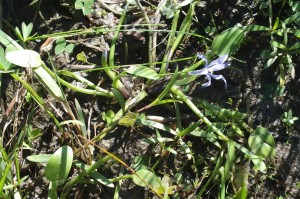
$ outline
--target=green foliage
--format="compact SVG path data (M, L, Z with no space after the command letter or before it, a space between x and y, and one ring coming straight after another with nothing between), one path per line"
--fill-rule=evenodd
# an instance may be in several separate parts
M284 112L283 118L282 121L287 127L291 127L294 123L294 122L298 120L298 117L293 117L293 113L291 109L287 112Z
M21 38L23 42L25 42L29 39L31 38L29 37L31 32L32 32L33 27L33 23L29 23L27 26L23 21L22 23L22 29L21 27L22 32L20 31L18 27L16 27L16 34L17 34L19 38Z
M230 54L228 55L235 53L240 46L244 38L244 31L239 27L234 27L227 30L226 30L217 36L214 40L212 44L212 48L215 53L219 55Z
M156 72L156 71L148 67L140 65L136 65L138 66L132 66L126 70L127 73L133 75L146 78L150 79L155 80L159 79L159 75Z
M262 127L259 127L255 129L255 130L250 136L248 140L248 143L250 147L252 152L257 155L263 158L267 158L268 157L273 158L275 155L275 143L274 139L270 133L266 129Z
M88 15L92 13L92 9L94 2L94 0L76 0L75 3L75 9L83 10L82 11L82 12L84 15Z
M56 40L55 54L57 55L61 54L65 52L70 53L73 51L74 47L74 45L72 44L67 44L66 40L64 38L60 38Z
M72 149L68 146L63 146L57 150L49 159L46 165L45 172L45 176L46 176L48 180L55 182L62 183L66 180L72 165L73 159L73 153Z
M63 38L81 36L87 37L114 32L111 41L111 46L90 59L90 54L82 52L76 55L77 60L93 67L95 69L76 72L60 68L58 72L52 63L52 69L46 67L39 54L32 50L25 50L17 42L0 30L0 41L6 49L0 48L0 70L10 74L13 78L21 83L35 101L53 118L58 128L59 140L73 147L62 146L53 154L40 154L28 156L26 160L37 163L46 163L45 176L50 181L48 198L58 198L57 193L61 193L60 199L68 198L75 185L89 184L95 186L104 185L114 190L116 199L121 195L120 187L124 179L133 181L136 185L152 191L159 198L181 198L181 192L194 192L196 198L205 198L210 190L215 190L219 198L248 198L248 178L252 178L251 172L268 173L266 159L275 157L275 142L271 133L264 127L253 127L248 113L243 113L238 105L235 108L235 98L230 99L226 105L219 105L227 99L214 99L215 103L202 100L204 96L223 91L216 87L205 88L210 92L193 93L187 89L201 84L196 77L190 76L189 72L203 66L205 61L197 59L186 46L190 40L198 42L194 46L210 59L217 55L230 55L233 61L227 72L231 75L231 69L239 70L239 49L251 39L251 32L259 32L270 41L270 49L264 49L263 57L266 61L266 68L271 67L274 63L279 62L279 87L284 88L287 73L293 78L296 70L295 57L300 52L299 36L300 31L298 26L300 5L298 1L260 1L260 8L264 11L272 8L272 3L288 3L288 14L275 16L271 12L269 27L254 25L223 27L224 23L204 27L196 12L198 1L187 0L180 2L169 0L162 5L139 8L145 20L150 12L159 11L168 19L172 18L172 25L159 29L159 24L151 25L149 29L143 29L137 26L135 30L148 34L149 63L143 63L139 60L129 65L118 65L124 61L114 55L123 55L119 44L121 32L124 38L129 30L127 22L131 6L138 8L132 1L127 1L121 13L117 13L111 6L105 7L116 14L115 18L120 17L116 27L106 29L95 27L39 36L30 36L34 24L22 24L21 32L17 27L16 33L23 45L30 40L52 37L56 38L55 55L72 52L78 45L70 44ZM124 154L114 151L114 146L105 149L105 138L112 132L118 130L122 132L115 138L115 142L122 142L125 135L131 138L137 134L143 138L134 141L146 148L136 153L131 167L122 160ZM0 160L1 172L0 189L0 197L6 198L10 193L3 188L7 186L19 186L22 181L19 175L12 172L19 169L11 167L17 165L16 154L8 154L2 148ZM22 131L26 139L20 138L21 145L17 145L16 152L23 146L34 151L36 137L40 139L44 131L29 124ZM23 68L17 67L13 68L14 64L29 68L41 84L56 101L52 102L35 90L34 78L27 80L28 75ZM95 0L75 0L75 8L82 11L84 15L91 15ZM284 113L282 121L288 128L299 118L293 116L291 110ZM119 169L118 175L104 176L103 170L110 169L112 164ZM134 91L126 90L133 88L124 86L123 75L134 85ZM163 40L161 45L151 42L165 34L167 43ZM72 96L76 92L81 92L80 98L67 100L65 96ZM169 164L174 158L176 169L168 168ZM197 35L199 28L203 30L205 36ZM99 63L88 63L88 60L98 59ZM192 171L193 175L184 175L187 170ZM99 113L93 112L96 102ZM219 28L227 29L217 35ZM159 37L154 39L155 32L159 32ZM54 110L49 110L47 100ZM127 46L125 38L121 46ZM48 61L53 60L50 51ZM75 172L70 174L73 165ZM162 51L156 54L156 48ZM105 90L100 86L104 82ZM181 9L188 5L185 11ZM27 104L33 103L28 99ZM13 181L18 177L18 182ZM56 115L60 118L58 122Z

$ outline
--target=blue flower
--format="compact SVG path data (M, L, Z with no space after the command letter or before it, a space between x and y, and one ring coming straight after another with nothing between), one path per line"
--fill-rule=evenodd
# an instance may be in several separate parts
M205 75L205 77L207 80L207 82L201 85L204 87L207 87L211 85L211 78L218 80L223 80L225 84L225 90L227 87L227 82L225 78L221 75L214 75L213 72L221 70L231 65L229 64L231 63L225 62L228 57L228 55L223 55L218 58L219 59L214 60L208 64L208 62L206 56L202 55L198 55L196 56L200 59L203 59L206 63L203 69L199 70L190 71L188 74L191 75L196 75L200 76Z

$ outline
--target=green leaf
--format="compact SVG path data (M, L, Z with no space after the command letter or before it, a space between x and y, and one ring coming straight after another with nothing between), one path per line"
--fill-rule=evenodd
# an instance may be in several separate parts
M229 55L234 53L240 46L244 38L244 31L239 27L234 27L224 31L214 39L212 46L213 51L219 55L220 56L221 55L228 54Z
M141 124L147 126L158 129L168 132L174 135L177 135L177 133L168 126L166 125L161 124L161 123L149 120L141 119L137 119L136 122L137 124Z
M75 9L81 9L85 6L83 6L83 2L80 1L82 0L76 0L75 3Z
M228 147L227 152L226 161L224 169L224 176L226 180L230 177L230 172L234 163L235 157L235 148L234 144L232 140L229 140L227 144Z
M132 127L134 124L137 118L136 114L132 112L127 112L129 113L125 113L127 114L121 118L118 122L119 125L127 126L128 127Z
M45 171L45 176L46 176L48 180L56 182L61 183L65 181L68 175L72 165L73 159L73 152L71 147L67 146L63 146L57 150L50 158L46 166Z
M275 156L275 142L273 137L268 131L268 130L262 127L259 127L254 130L254 131L250 136L248 140L248 143L252 152L257 155L264 158L268 157L272 157L271 158Z
M267 169L267 168L263 160L257 156L253 155L250 157L250 158L252 162L253 162L255 166L252 168L257 171L261 171L262 173L266 173Z
M32 50L23 49L21 50L11 51L6 53L6 56L5 56L8 61L16 65L24 67L29 67L33 68L36 67L41 66L43 62L42 61L39 54L36 52Z
M174 141L174 139L170 138L166 138L162 137L158 138L156 137L151 138L143 139L142 141L146 143L151 144L161 143L170 142Z
M12 67L12 64L8 61L6 60L5 55L4 49L0 46L0 69L3 70L7 71L8 70Z
M284 24L287 25L291 23L300 19L300 12L297 12L297 13L291 16L283 21Z
M38 67L34 69L34 71L36 75L39 80L43 85L51 94L54 97L58 100L64 99L63 98L63 94L60 88L56 82L46 70L42 67Z
M37 155L31 155L26 158L28 161L35 162L39 163L48 162L49 160L53 154L39 154Z
M62 53L63 53L63 50L64 52L66 46L66 42L64 38L60 38L56 40L56 45L54 50L56 55L58 55Z
M107 122L108 125L111 123L115 115L113 111L111 110L106 111L108 112L103 112L102 115L102 119Z
M82 52L77 54L76 57L77 61L80 61L88 63L86 54L82 51Z
M146 78L155 80L159 79L159 75L156 72L156 71L148 67L140 65L136 65L138 66L132 66L125 71L129 74L131 74L137 76Z
M243 30L246 31L268 31L271 29L269 28L264 26L256 25L251 25L243 27Z
M142 187L146 187L148 185L152 186L158 184L160 184L158 177L153 173L147 170L140 170L135 173L137 174L133 176L133 182L137 185Z
M272 41L271 44L273 47L278 48L285 50L286 48L287 47L282 44L276 41Z
M29 23L27 27L26 25L23 21L22 26L22 36L25 42L26 40L30 35L31 32L33 28L33 23Z
M65 51L69 53L71 53L73 51L74 47L74 45L73 44L69 44L65 47Z
M4 46L8 48L13 49L23 50L23 48L15 41L5 33L1 30L0 31L0 41Z
M100 183L108 187L109 187L113 188L114 186L115 185L111 182L104 176L97 171L94 171L90 174L89 174L91 177ZM75 165L84 171L86 171L92 167L83 163L79 162L77 163L75 163Z
M87 131L85 123L84 115L81 107L77 99L75 99L75 108L76 106L78 120L79 120L81 124L80 123L82 133L85 138L87 134Z
M90 174L90 176L94 179L98 181L100 183L108 187L109 187L113 188L114 186L114 184L109 181L106 177L99 173L99 172L96 171Z
M117 89L113 88L111 90L117 100L121 107L123 111L124 114L125 112L125 101L123 97L119 91Z

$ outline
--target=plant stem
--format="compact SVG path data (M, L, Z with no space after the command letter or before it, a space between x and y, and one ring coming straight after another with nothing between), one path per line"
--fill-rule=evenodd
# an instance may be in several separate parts
M177 86L173 86L171 89L172 92L177 95L178 98L180 99L190 107L194 112L208 127L212 129L212 131L216 133L220 138L226 142L229 141L229 138L222 133L222 132L213 125L212 124L194 104Z
M147 95L148 94L144 91L141 91L136 97L132 99L128 99L125 104L125 109L124 107L125 113L122 108L116 113L112 121L109 126L105 128L102 132L93 138L92 141L98 141L102 139L117 126L119 119L121 119L126 112L132 108L138 103L144 99Z

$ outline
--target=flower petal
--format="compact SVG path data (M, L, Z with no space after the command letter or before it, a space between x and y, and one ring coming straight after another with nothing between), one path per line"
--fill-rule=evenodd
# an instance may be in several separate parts
M201 59L205 61L205 65L204 68L205 68L209 67L206 65L208 65L208 61L205 55L199 54L197 54L197 56L200 60Z
M231 65L229 64L231 63L226 62L222 64L215 64L215 65L210 67L211 71L218 71L223 69Z
M210 77L217 80L221 80L220 79L224 81L225 85L225 89L227 89L227 82L225 78L223 77L225 76L220 75L216 75L210 74Z
M212 61L208 66L209 67L211 67L218 64L223 64L226 60L228 57L228 55L223 55L217 59Z
M221 56L217 59L219 63L223 63L227 60L228 56L226 53L225 55L224 55Z
M206 75L206 79L208 80L206 83L202 84L202 87L209 87L211 84L211 79L210 75Z

